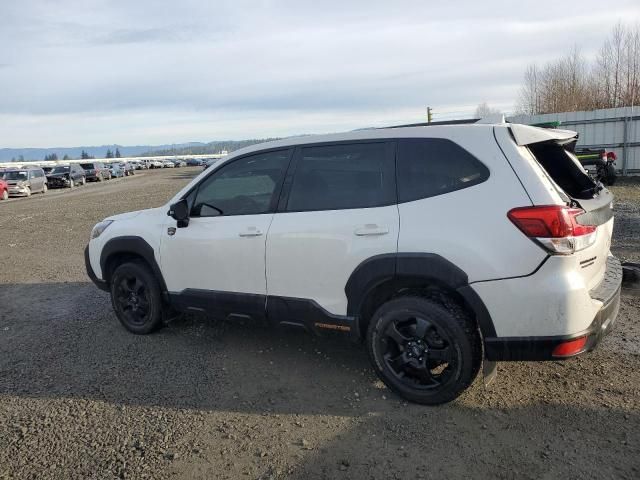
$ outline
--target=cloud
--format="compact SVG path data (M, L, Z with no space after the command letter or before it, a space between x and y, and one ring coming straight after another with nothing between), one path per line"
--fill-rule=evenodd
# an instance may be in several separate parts
M58 138L70 144L104 143L138 143L198 140L252 137L261 132L272 135L334 130L364 126L372 119L401 123L421 120L428 104L438 112L471 113L482 100L511 110L526 64L552 59L577 44L588 54L596 50L618 18L631 22L640 19L640 6L628 0L565 2L560 13L553 2L518 3L499 1L446 3L361 1L347 2L268 1L260 2L226 1L97 1L65 0L56 2L26 0L0 3L0 18L6 19L0 34L1 92L0 115L6 128L0 129L0 146L43 146Z

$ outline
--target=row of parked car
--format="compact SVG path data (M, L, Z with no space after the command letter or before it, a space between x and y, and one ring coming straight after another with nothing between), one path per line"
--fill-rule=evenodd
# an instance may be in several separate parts
M50 188L73 188L91 181L100 182L116 178L134 175L137 170L160 168L175 168L189 165L198 166L202 165L202 161L195 159L191 159L187 162L179 160L173 161L168 160L164 161L142 159L123 162L119 161L110 163L93 161L78 164L74 163L51 166L30 165L13 168L0 169L0 200L5 200L12 196L23 196L28 197L35 193L45 193Z
M160 160L156 160L148 161L148 168L175 168L189 166L203 166L203 161L199 159L189 159L185 161L183 160L166 160L162 161Z

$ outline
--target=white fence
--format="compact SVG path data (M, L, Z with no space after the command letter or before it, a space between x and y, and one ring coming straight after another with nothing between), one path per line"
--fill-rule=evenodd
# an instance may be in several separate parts
M560 128L573 130L579 133L577 147L586 148L613 150L617 157L616 167L624 173L640 173L640 107L625 107L620 108L538 115L520 115L511 117L507 120L517 123L532 124L551 122L561 122Z

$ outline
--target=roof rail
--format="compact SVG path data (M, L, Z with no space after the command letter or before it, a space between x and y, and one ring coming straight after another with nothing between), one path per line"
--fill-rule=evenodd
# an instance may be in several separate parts
M384 127L379 128L401 128L412 127L427 126L450 125L467 124L471 124L475 123L480 119L463 119L461 120L439 121L424 123L416 123L410 124L396 125Z

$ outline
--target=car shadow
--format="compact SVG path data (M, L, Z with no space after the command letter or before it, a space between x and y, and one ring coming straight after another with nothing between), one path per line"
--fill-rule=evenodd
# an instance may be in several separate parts
M368 381L375 382L364 349L342 337L321 338L297 331L278 330L249 322L221 321L199 316L184 316L152 335L140 336L129 333L119 324L112 310L108 294L98 290L91 283L52 283L41 284L0 285L0 351L0 394L54 397L59 396L97 399L118 404L151 405L209 410L326 412L327 408L337 414L348 414L350 408L338 400L331 406L316 401L326 393L322 383L329 382L346 391L352 390L352 378L366 375Z
M172 175L168 178L172 179L185 180L194 178L203 171L201 167L180 167L182 168L172 170Z
M341 337L316 337L296 331L281 331L248 322L215 321L204 317L184 316L153 335L137 336L124 331L113 314L108 295L88 283L0 284L0 395L17 397L90 399L121 406L157 406L201 412L291 416L310 415L319 420L312 435L306 433L301 423L299 433L275 428L264 433L273 438L271 443L295 459L285 468L266 457L254 459L260 477L284 475L301 480L343 478L509 478L637 478L640 470L637 356L606 357L614 369L626 371L627 383L608 381L596 351L590 360L561 363L514 363L501 367L497 383L485 388L479 380L458 401L436 408L407 404L384 388L371 371L364 348ZM174 465L174 470L188 472L195 478L211 478L219 475L198 458L184 457ZM217 428L192 432L200 444L216 446L225 439ZM247 452L238 448L237 457L247 457ZM242 472L228 471L229 479Z

